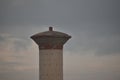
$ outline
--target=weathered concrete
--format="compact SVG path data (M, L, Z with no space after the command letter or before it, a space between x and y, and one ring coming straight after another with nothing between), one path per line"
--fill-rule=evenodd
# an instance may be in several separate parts
M64 80L62 79L63 77L63 54L62 50L58 50L54 49L56 50L40 50L40 57L39 55L40 59L40 64L39 62L40 66L39 64L40 68L40 80Z

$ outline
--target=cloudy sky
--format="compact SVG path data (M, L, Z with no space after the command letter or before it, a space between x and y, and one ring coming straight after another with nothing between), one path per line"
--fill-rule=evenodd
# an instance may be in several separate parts
M120 80L120 1L118 0L0 0L0 80L38 80L38 58L39 53L37 45L30 39L30 36L34 34L39 32L48 30L48 26L53 26L55 30L67 33L73 37L64 45L64 80Z

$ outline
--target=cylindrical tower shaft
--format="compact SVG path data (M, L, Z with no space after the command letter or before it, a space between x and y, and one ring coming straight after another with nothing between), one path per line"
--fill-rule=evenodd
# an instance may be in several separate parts
M47 31L40 33L36 34L30 37L38 44L39 48L39 76L40 74L39 79L42 80L63 80L63 46L71 36L70 36L67 34L61 32L55 31L53 31L52 27L49 27L49 31Z
M58 49L54 50L40 50L40 80L63 80L63 54L62 50L56 50Z

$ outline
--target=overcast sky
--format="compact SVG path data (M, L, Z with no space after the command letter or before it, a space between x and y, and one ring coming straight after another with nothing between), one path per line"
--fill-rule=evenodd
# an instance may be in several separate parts
M46 31L47 31L49 26L53 26L55 30L67 33L73 37L64 45L64 67L64 80L120 80L120 1L118 0L0 0L0 80L39 80L38 77L38 62L39 56L38 58L39 53L37 45L30 39L30 36L39 32Z

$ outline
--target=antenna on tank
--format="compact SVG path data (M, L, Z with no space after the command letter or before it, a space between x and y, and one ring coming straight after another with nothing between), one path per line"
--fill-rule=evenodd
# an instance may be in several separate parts
M49 29L49 31L53 31L53 27L50 26Z

